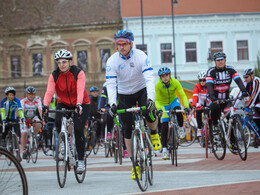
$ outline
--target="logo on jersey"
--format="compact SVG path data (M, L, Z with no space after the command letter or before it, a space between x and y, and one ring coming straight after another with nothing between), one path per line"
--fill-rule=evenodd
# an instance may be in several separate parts
M134 68L132 67L134 67L134 63L132 61L130 64L130 67Z
M147 58L146 58L144 67L145 66L151 66L151 63L149 59Z
M229 86L224 84L222 84L218 86L214 86L214 90L219 91L221 93L222 93L228 90L229 88Z
M120 71L120 70L124 69L125 65L124 63L120 64L118 66L118 71Z
M111 66L106 66L106 70L107 72L111 71Z

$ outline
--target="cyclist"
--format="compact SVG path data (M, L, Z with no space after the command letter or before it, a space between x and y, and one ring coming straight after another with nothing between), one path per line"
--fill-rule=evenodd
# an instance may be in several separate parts
M167 111L171 109L181 109L181 105L180 104L179 99L177 96L176 91L179 93L183 101L186 113L189 109L189 104L188 99L179 81L171 76L171 70L167 67L163 67L159 69L158 73L159 79L155 86L155 90L156 94L155 99L155 105L157 110ZM169 119L169 114L167 113L163 113L162 118L161 139L162 146L163 148L163 159L165 160L169 158L169 154L167 148L167 140L169 125L168 127ZM179 126L179 130L180 138L184 138L185 134L183 128L183 117L182 113L177 113L177 119Z
M202 71L203 72L199 72L198 75L199 82L194 88L193 96L192 109L192 114L195 110L195 108L197 108L196 113L196 119L198 127L197 136L201 136L202 120L202 115L203 111L198 109L204 106L206 106L207 96L206 76L206 72Z
M16 108L18 111L18 113L20 118L23 123L24 121L24 117L22 109L20 100L19 99L15 97L16 93L16 89L13 87L7 87L5 90L6 97L5 98L1 100L1 114L2 122L4 123L10 121L14 122L17 121L16 112ZM6 126L5 131L2 136L3 136L3 140L5 140L6 136L11 128L12 127ZM20 127L19 125L15 125L14 128L17 135L20 135Z
M104 112L107 110L109 110L110 106L108 103L108 96L107 92L106 81L103 86L102 93L100 99L99 109ZM111 131L113 127L114 122L113 121L113 117L108 113L110 112L106 112L105 119L104 125L105 123L107 126L107 139L111 139ZM125 141L123 139L123 151L124 157L129 157L129 155L126 149ZM120 122L121 124L121 120L120 118ZM122 133L123 135L123 132Z
M248 114L249 110L249 109L254 107L256 115L260 115L260 78L255 76L252 68L248 68L243 71L243 77L245 81L244 84L248 93L249 93L250 97L245 109L245 114ZM259 129L260 126L260 119L254 119L254 121Z
M226 65L226 54L222 52L216 52L213 57L215 62L215 66L210 68L207 72L206 83L208 96L210 100L209 105L210 103L211 116L213 123L213 132L214 134L218 133L218 131L217 122L220 116L221 112L222 111L230 105L229 103L225 103L219 104L219 100L228 99L229 97L229 90L232 79L234 80L242 92L242 94L245 98L247 96L247 92L240 77L234 68Z
M109 112L113 117L117 109L117 93L118 91L119 106L118 104L119 109L130 108L136 106L137 101L139 106L147 106L148 111L144 113L147 121L147 124L151 130L151 137L154 149L159 150L161 146L159 136L157 132L157 125L158 121L154 111L155 108L154 103L155 93L154 82L153 69L147 56L144 52L138 49L134 49L133 46L134 36L132 32L128 30L119 30L114 36L117 52L115 53L108 59L106 69L106 78L108 94L109 103L111 107ZM131 139L133 120L133 116L131 113L121 114L126 146L131 159ZM134 171L132 168L132 179L135 179ZM137 172L139 172L139 167L137 167ZM116 87L118 82L118 88Z
M90 118L94 117L97 121L97 140L100 140L101 136L101 130L102 122L100 113L98 111L98 107L100 98L99 93L99 88L95 86L92 86L90 89L90 112L89 116Z
M40 121L39 117L36 114L38 109L38 112L40 116L41 119L42 117L42 101L37 98L36 97L36 89L32 86L28 86L26 89L26 94L27 96L22 99L21 100L21 104L23 111L25 119L25 122ZM26 159L27 158L26 145L26 139L28 130L27 123L24 128L25 129L21 129L21 143L23 155L22 154L23 159ZM39 132L41 127L41 124L39 123L34 123L33 126L34 132L36 136Z
M48 83L47 90L45 94L44 100L43 113L47 113L48 108L54 93L56 92L58 98L56 110L61 110L62 108L69 109L75 109L75 114L73 117L75 138L76 142L76 147L78 154L78 161L77 173L83 173L85 170L84 158L85 140L83 130L89 114L90 108L90 100L87 92L85 88L85 75L83 71L76 66L72 64L72 56L71 52L64 49L62 49L55 53L54 58L58 65L57 69L53 71L49 78ZM61 132L61 124L62 114L56 112L55 121L57 132Z

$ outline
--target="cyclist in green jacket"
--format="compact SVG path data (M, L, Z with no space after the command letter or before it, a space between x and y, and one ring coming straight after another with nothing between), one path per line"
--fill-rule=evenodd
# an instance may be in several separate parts
M177 90L182 99L184 104L185 110L187 113L189 110L189 103L186 95L179 81L171 77L171 71L168 67L164 67L159 69L158 74L160 78L159 79L155 86L155 90L156 94L155 99L155 105L157 109L158 110L167 111L171 109L181 109L181 106L179 100L176 93ZM169 114L167 113L163 113L162 118L161 140L162 145L163 149L163 159L165 160L169 158L167 147L167 138L168 130ZM180 138L184 138L185 134L183 128L183 118L182 113L177 113L177 119L180 129L179 127L179 132Z

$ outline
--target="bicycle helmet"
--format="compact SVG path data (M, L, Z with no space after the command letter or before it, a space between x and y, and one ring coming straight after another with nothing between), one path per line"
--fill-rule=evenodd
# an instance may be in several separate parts
M36 94L36 89L32 86L28 86L26 89L26 93L31 94Z
M13 87L7 87L5 90L5 94L8 95L8 93L14 93L12 94L16 95L16 89Z
M99 91L99 88L95 86L93 86L90 88L90 92L97 91Z
M204 71L200 72L198 74L198 79L202 79L206 78L206 72Z
M171 70L167 67L166 66L161 68L160 68L158 72L159 77L160 76L164 74L171 74Z
M226 59L226 54L222 52L221 52L214 53L214 57L213 55L214 61L217 60Z
M115 40L119 38L124 38L129 39L133 41L134 41L134 36L132 32L128 30L119 30L118 32L114 34L114 38Z
M245 70L244 68L243 75L243 76L246 75L252 75L254 72L255 71L251 68L246 68Z
M72 59L72 55L71 52L65 49L63 49L59 50L59 51L55 53L54 58L55 60L62 59Z

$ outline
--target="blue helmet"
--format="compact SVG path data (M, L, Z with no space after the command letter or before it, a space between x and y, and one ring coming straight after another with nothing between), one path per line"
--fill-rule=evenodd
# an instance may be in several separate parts
M97 91L99 91L99 88L95 86L93 86L90 88L90 92Z
M164 74L171 74L171 70L167 67L166 66L161 68L160 68L158 72L159 77L160 76Z
M132 32L128 30L119 30L118 32L114 34L114 39L116 40L118 38L124 38L129 39L133 41L134 41L134 36Z

